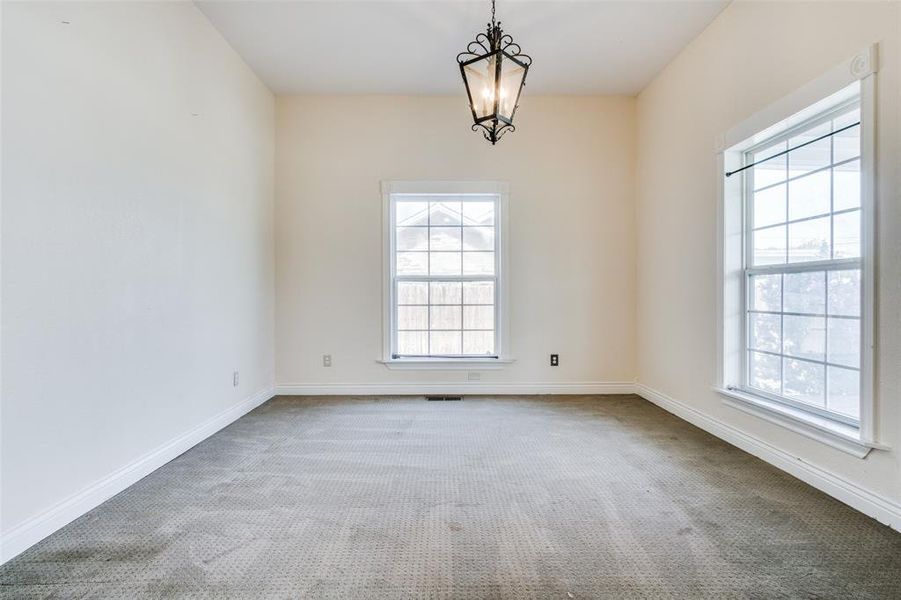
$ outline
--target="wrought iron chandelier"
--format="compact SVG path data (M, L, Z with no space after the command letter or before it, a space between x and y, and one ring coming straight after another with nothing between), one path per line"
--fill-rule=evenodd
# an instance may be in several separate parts
M487 26L487 32L478 34L474 40L468 44L466 51L459 53L457 59L466 89L474 123L472 131L482 130L484 137L494 145L509 131L515 131L513 121L527 73L532 61L531 57L522 53L521 48L509 34L504 34L500 22L495 22L495 0L491 2L491 21Z

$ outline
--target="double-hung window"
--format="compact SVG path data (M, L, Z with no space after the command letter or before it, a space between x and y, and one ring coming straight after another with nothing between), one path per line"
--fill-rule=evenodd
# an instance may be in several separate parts
M781 134L764 141L745 152L745 163L754 165L745 172L745 238L746 242L745 287L746 364L744 384L749 390L852 425L860 422L862 261L861 250L861 161L859 96L841 105L818 115Z
M875 101L875 51L873 47L726 133L723 141L720 209L718 383L729 404L863 457L876 444L873 417L873 340Z
M506 293L503 285L504 185L491 183L411 182L385 183L387 260L386 302L387 308L385 361L396 364L406 362L502 362L504 349L503 330L503 299Z

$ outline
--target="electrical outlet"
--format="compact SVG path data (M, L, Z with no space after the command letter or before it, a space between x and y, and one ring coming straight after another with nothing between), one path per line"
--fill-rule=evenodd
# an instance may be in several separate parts
M555 367L559 365L559 355L557 354L551 354L550 357L550 366Z
M329 354L326 354L322 355L322 366L325 367L331 367L332 365L332 356Z
M468 381L479 381L482 375L478 372L468 372L467 377Z
M233 371L233 387L237 387L239 384L239 372L240 371L237 370Z

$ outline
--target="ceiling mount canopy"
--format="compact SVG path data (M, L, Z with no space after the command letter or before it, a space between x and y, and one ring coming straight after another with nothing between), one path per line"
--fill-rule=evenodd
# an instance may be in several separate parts
M485 138L494 145L509 131L515 131L513 121L527 73L532 61L531 57L522 53L520 46L514 42L512 36L503 32L501 23L495 21L495 2L492 0L491 21L487 26L486 33L480 33L457 58L466 89L474 123L472 127L473 132L481 130Z

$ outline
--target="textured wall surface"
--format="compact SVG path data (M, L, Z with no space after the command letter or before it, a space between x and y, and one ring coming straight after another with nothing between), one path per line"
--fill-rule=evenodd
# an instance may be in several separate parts
M517 114L518 129L493 147L470 129L471 118L463 97L307 96L277 99L277 297L276 374L278 383L376 383L465 381L466 372L436 373L390 371L375 361L382 357L382 203L381 180L509 181L509 273L512 355L518 362L502 371L484 372L482 382L605 382L634 380L634 99L618 97L528 97ZM333 354L332 368L321 367L321 354ZM560 367L550 368L548 354L560 353Z
M272 229L274 102L269 92L191 3L4 3L2 51L2 212L2 530L4 534L257 392L272 386L274 257ZM231 386L234 369L240 370L240 386Z

